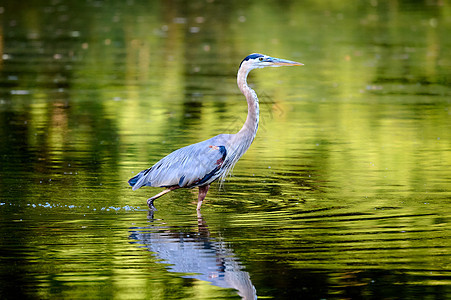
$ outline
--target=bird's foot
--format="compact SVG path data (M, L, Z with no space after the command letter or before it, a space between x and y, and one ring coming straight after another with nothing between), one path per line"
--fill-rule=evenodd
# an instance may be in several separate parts
M153 205L154 200L153 198L149 198L147 201L147 204L150 210L153 211L157 211L157 210L154 205L154 203Z
M149 210L148 213L148 214L147 218L151 221L155 220L154 219L154 211L153 210Z

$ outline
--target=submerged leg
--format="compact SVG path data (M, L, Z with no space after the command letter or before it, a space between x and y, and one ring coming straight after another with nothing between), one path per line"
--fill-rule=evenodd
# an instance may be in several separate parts
M199 193L198 198L197 211L201 211L200 210L202 203L206 196L210 185L207 185L203 186L199 186Z
M174 187L169 187L169 188L163 191L152 197L147 200L147 204L150 210L154 211L158 211L157 210L153 204L153 201L158 198L171 191L176 189L181 188L178 186L172 186Z

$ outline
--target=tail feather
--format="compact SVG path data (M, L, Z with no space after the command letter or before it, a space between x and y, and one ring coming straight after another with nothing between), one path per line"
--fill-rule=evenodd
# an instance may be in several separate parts
M131 187L135 187L134 186L137 182L139 179L141 175L139 174L130 179L129 180L128 182Z
M150 169L149 169L142 171L128 181L129 185L135 190L139 188L144 185L150 185L150 182L147 183L146 184L144 179L143 181L143 177L146 177Z

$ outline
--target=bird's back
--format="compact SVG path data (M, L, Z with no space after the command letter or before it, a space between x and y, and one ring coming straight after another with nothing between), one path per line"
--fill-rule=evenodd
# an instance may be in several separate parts
M164 187L179 186L188 188L208 184L216 180L226 171L226 165L227 157L233 149L231 143L233 134L222 134L207 140L178 149L163 158L150 168L143 171L128 181L135 191L142 186Z

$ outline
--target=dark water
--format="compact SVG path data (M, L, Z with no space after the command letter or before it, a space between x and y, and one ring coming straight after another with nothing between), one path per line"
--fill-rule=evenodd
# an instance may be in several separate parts
M0 6L0 299L96 298L137 299L269 299L447 299L451 297L451 249L449 217L451 213L451 126L450 51L451 7L447 1L359 1L354 3L298 1L91 1L40 0L28 2L10 1ZM256 140L220 190L218 183L212 186L200 216L195 213L196 190L177 190L156 201L157 213L149 215L144 201L159 189L143 188L133 193L126 183L129 178L177 148L226 132L233 133L241 127L246 115L246 105L236 85L236 73L240 60L254 51L305 63L304 67L254 70L249 79L260 98L261 121Z

